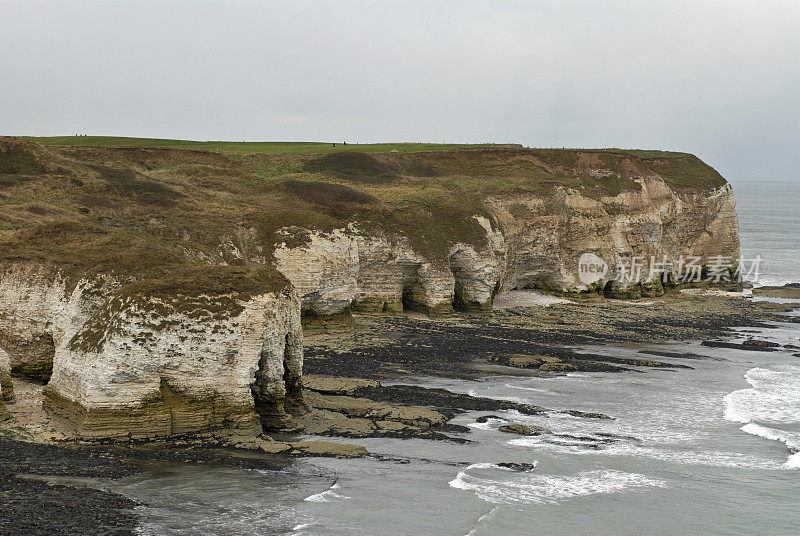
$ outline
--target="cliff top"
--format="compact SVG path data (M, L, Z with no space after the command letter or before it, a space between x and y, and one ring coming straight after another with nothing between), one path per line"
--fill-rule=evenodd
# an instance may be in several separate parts
M125 293L145 291L151 295L231 295L237 298L285 289L290 285L274 267L256 264L207 262L201 249L149 226L158 224L155 215L175 204L182 195L155 181L151 185L130 169L117 169L70 158L23 139L0 136L0 265L24 263L49 266L74 284L84 277L93 278L98 274L115 275L127 283ZM106 185L94 183L97 178Z
M172 148L208 151L277 154L319 154L350 151L355 152L411 152L434 151L474 148L504 147L512 145L480 144L397 143L358 144L335 142L289 142L242 142L220 141L202 141L171 139L95 136L59 136L57 137L29 137L25 139L47 146L121 147L149 147Z
M720 175L693 155L658 151L531 149L511 145L469 146L404 144L334 147L330 144L262 144L114 138L71 137L67 138L37 138L49 146L21 138L0 138L0 260L54 263L73 273L119 273L162 282L166 288L178 273L182 282L196 281L195 290L226 280L231 289L282 288L286 281L266 266L254 275L241 267L270 264L273 246L279 242L301 243L307 238L306 229L331 230L355 221L362 229L404 234L420 253L442 256L453 242L479 243L484 233L472 216L487 213L484 200L490 196L537 195L545 198L561 186L577 189L585 196L599 199L642 187L636 179L658 175L673 189L710 190L726 183ZM203 277L190 275L201 268ZM208 277L211 264L216 275Z
M322 154L348 152L366 152L371 153L449 151L465 149L524 149L520 144L497 144L491 143L473 144L421 143L413 142L364 144L358 143L343 144L339 142L256 142L206 141L173 139L97 136L51 136L47 137L25 137L24 139L46 146L61 147L114 147L171 148L204 151L275 154ZM596 149L562 148L557 150L573 152L580 151L623 153L643 158L676 157L688 157L692 154L671 151L611 148ZM556 148L541 148L538 150L551 150Z
M626 170L615 169L619 163L611 155L630 156L643 167L634 165L627 173L658 173L672 188L710 188L722 185L726 182L715 170L690 153L656 150L607 148L526 148L518 144L379 143L373 144L349 144L321 142L236 142L100 136L62 136L58 137L28 137L24 139L49 147L86 147L118 149L146 148L175 149L229 153L281 155L330 155L346 153L412 153L445 152L449 155L439 161L441 174L479 174L483 171L480 167L473 169L447 169L446 160L453 157L454 152L470 151L475 160L506 151L518 153L553 174L562 176L606 168L626 175ZM352 167L354 173L382 172L378 169L358 169L364 160L345 156L336 162L342 167ZM599 158L586 160L585 156L597 154ZM530 155L539 161L531 160Z

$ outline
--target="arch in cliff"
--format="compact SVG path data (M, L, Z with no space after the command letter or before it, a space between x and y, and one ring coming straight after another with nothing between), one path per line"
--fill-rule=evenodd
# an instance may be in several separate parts
M283 377L284 388L286 393L284 407L290 414L295 415L306 413L308 408L303 399L302 390L302 367L303 355L302 336L301 332L288 331L285 337L283 368L284 368Z
M449 268L453 278L453 307L458 310L473 311L491 311L494 297L501 287L501 271L496 258L491 251L477 251L471 246L461 244L451 249L449 260Z
M408 311L428 312L428 304L420 297L424 296L424 291L421 280L422 278L420 273L422 266L422 262L407 262L403 263L399 263L401 282L400 301L403 310Z
M614 280L608 280L603 287L603 291L604 297L608 298L613 296L612 295L614 290Z
M11 374L10 359L8 353L0 346L0 404L3 401L10 401L14 399L14 392Z
M30 379L44 384L48 383L52 375L55 350L54 333L50 330L31 333L28 339L18 338L9 341L7 337L5 344L0 343L0 348L8 354L11 372L24 376Z
M418 310L420 308L419 303L415 301L414 296L414 283L404 283L401 296L401 301L403 308L403 310L410 311Z
M301 331L289 329L285 334L277 333L270 334L263 343L254 380L251 386L255 409L259 416L264 429L273 430L287 427L292 421L292 415L300 415L307 412L308 408L303 400L302 391L302 363L303 357L302 336Z
M51 378L57 344L63 334L63 325L68 319L68 298L63 281L53 275L52 271L42 266L22 264L6 264L0 268L0 347L7 354L11 371L46 384Z

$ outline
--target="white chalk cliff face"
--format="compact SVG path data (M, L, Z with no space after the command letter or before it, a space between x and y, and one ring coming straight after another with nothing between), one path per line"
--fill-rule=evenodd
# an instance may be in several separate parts
M344 312L350 309L370 311L397 311L405 307L438 314L456 309L490 309L494 294L501 290L535 288L576 293L590 288L579 280L578 260L583 252L595 253L612 268L623 258L639 257L671 262L675 278L680 256L700 256L706 261L719 254L737 262L739 254L738 226L732 189L729 184L710 191L672 190L658 175L639 179L640 188L597 199L582 195L579 190L559 186L553 196L541 197L523 194L486 199L490 218L475 216L486 232L482 246L453 242L446 260L426 258L413 250L406 237L369 234L359 231L357 224L328 233L311 230L308 242L295 248L281 244L275 251L276 267L297 289L305 313L324 315ZM653 278L645 268L637 280L615 290L634 292L634 287ZM614 278L612 270L595 284L601 289Z
M120 297L112 292L120 285L108 277L82 282L70 290L62 278L44 268L27 265L6 267L0 278L0 378L4 378L3 356L8 356L10 366L24 372L32 362L40 375L48 368L44 363L49 362L53 373L46 388L46 408L64 419L64 426L82 438L142 437L210 431L221 432L259 431L259 414L264 424L277 426L289 419L286 411L301 408L302 339L298 299L290 289L253 296L245 302L233 301L227 296L197 296L169 299L147 296ZM50 354L42 350L42 339L50 342ZM6 379L1 386L6 394Z
M506 238L508 258L501 283L503 290L536 287L561 291L579 291L589 288L579 280L578 260L582 253L591 252L603 259L610 267L614 267L624 258L641 258L647 265L653 256L659 263L664 259L671 263L671 273L676 276L680 257L699 256L706 264L716 255L728 256L734 264L739 258L738 226L732 189L729 184L708 192L671 190L658 176L640 179L641 188L598 200L582 196L578 191L562 188L551 198L520 197L489 200ZM630 286L661 276L645 269ZM613 279L613 270L597 282L601 287Z
M308 245L291 248L281 245L275 250L276 266L291 282L300 295L304 312L317 315L330 315L347 311L352 307L371 312L401 312L405 306L430 311L451 310L455 281L454 273L447 267L441 267L427 260L412 249L405 237L361 234L353 227L330 233L310 232ZM457 249L455 254L460 260L462 249ZM475 252L466 246L467 255Z

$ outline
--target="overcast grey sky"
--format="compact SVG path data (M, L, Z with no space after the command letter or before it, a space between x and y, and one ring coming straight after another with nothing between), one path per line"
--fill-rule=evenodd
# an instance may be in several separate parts
M662 148L694 152L730 178L800 179L800 1L468 1L310 1L263 2L68 1L0 1L0 135L67 135L75 133L194 139L258 140L512 142L541 147L597 147Z

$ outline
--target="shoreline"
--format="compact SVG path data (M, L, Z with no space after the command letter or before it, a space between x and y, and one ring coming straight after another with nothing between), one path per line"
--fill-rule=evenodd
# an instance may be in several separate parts
M307 331L307 388L316 418L301 420L299 434L339 438L392 437L458 441L470 428L448 422L465 411L514 409L529 416L554 410L416 386L384 385L403 377L423 375L472 380L489 375L561 374L574 370L620 372L677 367L691 369L693 354L643 352L640 360L584 351L594 345L658 343L670 340L698 340L722 344L733 327L767 327L791 306L727 296L669 294L645 304L612 300L587 300L536 307L512 307L487 315L460 315L444 319L358 315L350 326L309 325ZM103 489L103 482L141 473L148 461L272 469L293 463L293 456L332 455L325 444L307 450L278 448L272 453L261 445L246 441L209 444L207 439L189 438L155 444L101 445L26 442L15 439L5 424L0 441L4 491L10 499L3 505L7 525L17 530L31 504L40 504L36 511L45 513L25 527L32 534L54 533L58 527L79 534L93 518L106 519L114 534L132 534L136 524L135 501ZM79 501L81 509L60 515L46 502ZM572 416L591 419L607 416L570 409ZM292 444L289 437L281 433L271 440L277 444ZM529 435L532 431L509 425L509 432ZM664 356L680 363L658 361Z

